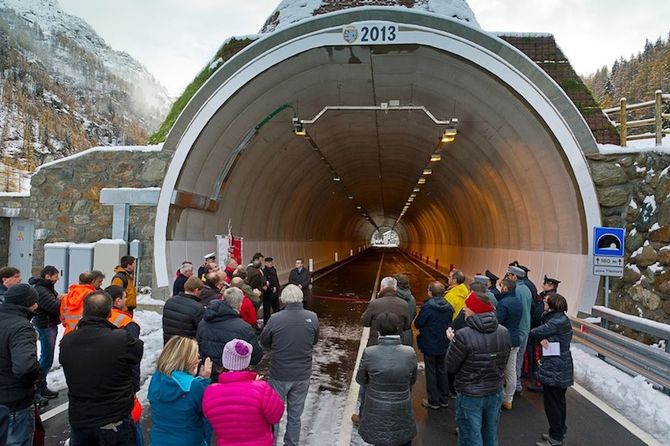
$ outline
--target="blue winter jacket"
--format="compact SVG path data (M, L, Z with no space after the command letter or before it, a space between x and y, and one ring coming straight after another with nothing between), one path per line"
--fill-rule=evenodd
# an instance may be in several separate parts
M565 313L558 311L550 311L544 315L542 322L540 326L531 330L529 336L529 341L540 341L545 339L551 342L558 342L560 345L560 355L554 356L543 356L537 373L537 377L544 385L562 388L568 388L574 383L574 377L573 362L570 349L573 330L569 319Z
M211 427L204 417L202 410L202 399L204 391L211 380L195 377L185 372L177 371L173 372L171 376L166 376L157 370L152 376L148 393L148 398L150 402L152 423L151 436L151 444L165 446L208 446L211 436Z
M449 341L446 335L446 330L450 327L452 322L454 309L441 295L428 300L424 303L419 314L414 322L415 327L419 330L417 341L418 347L424 355L445 355L449 346Z
M514 291L510 292L498 294L498 305L496 308L496 312L498 323L508 329L510 334L512 347L519 347L520 345L519 326L523 312L523 307L520 300L516 295Z

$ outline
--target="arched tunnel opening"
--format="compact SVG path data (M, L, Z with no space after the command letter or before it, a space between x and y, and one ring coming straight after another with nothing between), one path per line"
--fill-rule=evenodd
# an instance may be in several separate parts
M157 242L156 271L159 285L168 285L160 270L174 271L185 258L196 258L214 245L215 236L229 230L244 238L244 261L257 251L273 256L281 278L287 274L297 257L314 259L314 268L322 268L371 244L371 234L385 227L397 232L401 248L464 270L469 275L489 269L502 272L513 259L530 266L532 274L568 278L563 288L575 311L585 293L596 291L587 276L590 225L599 214L584 187L574 164L584 163L583 154L568 147L556 128L567 124L553 121L533 99L533 91L523 95L501 72L436 45L395 43L384 45L347 45L317 44L275 57L271 62L259 60L257 69L230 77L206 90L198 112L184 125L175 125L177 154L170 168L174 179L162 196L171 196L159 206L156 235L165 238L164 246ZM454 118L458 119L458 133L452 143L441 140L450 126L443 123ZM219 103L210 99L230 90ZM294 118L308 123L296 130ZM308 122L329 107L315 122Z

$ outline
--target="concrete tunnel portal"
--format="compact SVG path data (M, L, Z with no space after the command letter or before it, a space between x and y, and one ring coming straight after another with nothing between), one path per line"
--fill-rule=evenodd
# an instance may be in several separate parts
M584 154L597 151L594 138L573 104L547 75L520 52L494 36L456 21L411 11L365 8L320 16L271 35L251 45L219 69L191 100L169 135L164 147L176 151L160 195L155 232L155 264L158 286L169 286L172 273L185 258L197 259L231 223L234 233L244 238L244 260L257 250L275 256L277 269L284 278L296 257L314 258L315 269L333 263L335 251L341 258L367 244L378 227L393 228L399 234L401 247L461 268L469 275L488 269L501 273L514 258L529 266L536 282L545 274L563 278L562 290L571 304L571 314L594 303L598 283L588 273L592 236L590 228L600 223L600 212ZM394 25L394 41L361 42L361 29ZM449 125L437 124L430 114L439 121L458 118L458 134L452 143L439 142ZM295 135L293 117L304 123L305 136ZM313 123L308 123L326 107L332 107ZM362 109L390 104L391 110ZM439 152L441 160L430 161Z

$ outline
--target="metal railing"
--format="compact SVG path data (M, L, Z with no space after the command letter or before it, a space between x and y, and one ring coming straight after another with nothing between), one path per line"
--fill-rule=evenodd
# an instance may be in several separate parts
M605 358L611 363L629 374L637 374L643 376L649 381L662 388L665 393L670 393L670 354L658 348L646 345L640 342L604 328L577 318L571 318L575 340L595 351L600 358Z
M635 104L627 104L626 98L620 98L620 106L604 109L602 110L608 117L614 126L618 128L620 135L620 146L625 147L628 141L655 138L655 146L662 146L662 139L664 135L670 135L670 129L663 129L663 125L664 121L670 121L670 113L663 113L663 103L670 103L670 94L665 94L660 90L656 90L652 100ZM653 109L654 117L651 118L628 120L629 113L647 109ZM629 135L629 129L645 128L646 127L652 127L654 131ZM618 121L614 120L618 117Z

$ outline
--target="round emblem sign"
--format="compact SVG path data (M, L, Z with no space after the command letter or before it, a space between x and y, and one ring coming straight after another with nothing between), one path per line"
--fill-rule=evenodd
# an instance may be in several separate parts
M343 33L342 34L345 41L350 44L355 42L358 38L358 29L354 26L348 26L343 29Z

